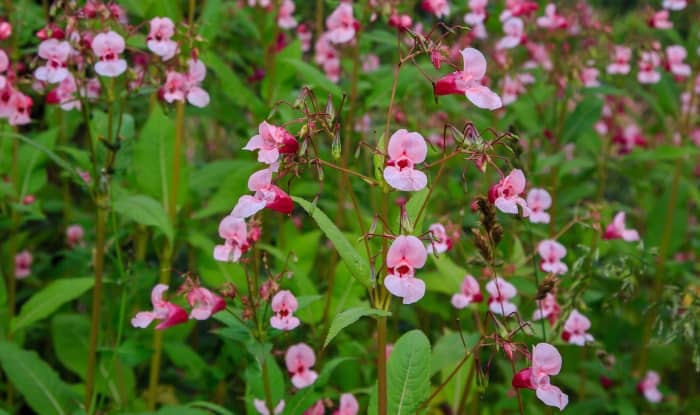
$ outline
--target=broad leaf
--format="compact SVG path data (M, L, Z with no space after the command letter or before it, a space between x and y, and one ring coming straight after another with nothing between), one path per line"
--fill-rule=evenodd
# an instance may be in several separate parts
M346 310L336 315L331 324L324 343L324 348L345 328L359 320L362 317L368 316L387 317L391 315L391 312L375 309L365 305Z
M387 388L387 395L388 413L395 415L413 415L429 393L430 385L429 381L430 377L431 350L429 340L420 330L413 330L403 335L395 344L388 363Z
M144 195L131 195L122 197L114 202L114 210L124 216L142 225L153 226L157 228L172 242L174 238L174 230L167 214L160 203L148 196Z

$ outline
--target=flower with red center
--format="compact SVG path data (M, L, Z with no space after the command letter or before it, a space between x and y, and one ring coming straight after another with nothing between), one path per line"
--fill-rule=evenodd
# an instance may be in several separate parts
M280 6L278 14L277 22L279 27L283 29L294 29L297 25L297 21L293 16L295 9L295 3L291 0L283 0Z
M489 189L489 201L495 205L498 209L504 213L513 214L518 214L518 205L522 210L524 218L530 216L530 210L525 200L520 195L524 192L526 185L526 180L523 172L519 169L514 169L508 175L504 177L496 184Z
M568 21L564 16L557 14L556 7L555 3L550 3L545 7L545 16L538 17L537 22L537 26L551 30L558 29L563 29L568 27Z
M483 300L478 281L471 275L466 275L460 287L460 291L452 296L451 303L455 308L460 309L465 308L472 303L477 303Z
M565 323L562 334L562 339L568 343L580 346L584 346L586 343L595 341L592 335L587 332L591 326L590 320L575 309L574 309L569 316Z
M418 132L409 132L404 129L400 129L393 134L390 138L387 147L389 156L383 174L384 178L389 185L398 190L405 191L417 191L423 189L427 184L427 176L422 172L415 169L415 165L423 162L427 154L427 146L423 137Z
M51 90L46 96L46 102L49 104L56 104L60 105L61 109L65 111L69 111L73 109L77 109L80 110L81 106L80 100L76 94L78 90L74 77L70 74L67 75L55 89Z
M74 224L67 227L66 232L66 242L69 247L72 248L83 244L84 230L82 226L78 224Z
M612 62L607 66L607 74L628 74L630 70L631 49L627 47L619 45L616 45L613 50Z
M418 237L401 235L394 240L387 253L386 265L388 273L384 280L384 284L388 291L395 296L403 298L403 304L411 304L416 302L424 296L425 292L425 284L421 279L415 278L415 270L424 267L427 257L427 252L424 246Z
M300 323L299 319L292 314L298 309L298 302L294 295L289 290L281 290L272 298L271 307L275 314L270 319L270 323L273 328L281 330L292 330L297 327Z
M155 54L161 57L164 62L172 58L178 52L178 44L171 39L175 32L175 26L172 20L167 17L154 17L150 22L150 30L147 36L147 47Z
M268 164L272 164L277 162L280 154L294 154L298 149L298 141L286 129L268 123L264 120L258 127L259 134L252 137L243 149L251 151L259 150L257 161Z
M557 302L555 295L551 293L547 293L544 299L536 301L537 306L533 314L532 319L536 321L545 318L547 318L550 324L550 325L554 325L561 313L561 309Z
M543 240L538 244L537 251L542 259L540 265L542 270L549 273L558 274L565 274L568 270L567 265L560 260L566 255L566 248L558 242L553 240Z
M326 22L328 39L333 43L339 44L348 42L354 39L356 33L359 29L359 22L354 18L352 4L345 2L341 2L335 10L327 17Z
M190 319L205 320L209 318L214 314L226 308L225 300L204 287L196 287L189 291L187 295L187 300L192 308L190 315Z
M510 283L498 276L487 283L486 288L490 295L488 302L490 311L497 315L509 316L517 311L517 306L509 301L517 295L517 289Z
M500 97L481 83L484 81L486 70L486 61L483 54L479 51L473 48L466 48L461 51L464 64L464 70L455 72L440 79L435 83L434 90L435 95L464 94L472 103L478 107L493 110L500 108L502 104Z
M125 43L123 37L114 31L107 31L109 32L97 34L92 41L91 46L93 51L99 60L95 65L95 71L100 75L107 77L116 77L125 72L127 68L127 64L125 60L120 58L120 54L125 50Z
M603 239L609 240L614 239L622 239L631 242L637 241L640 239L637 231L633 229L627 229L625 224L626 220L626 216L625 212L618 212L615 216L612 223L608 224L603 235Z
M18 91L12 91L9 103L9 124L13 126L28 124L31 120L30 115L33 104L33 100L28 96Z
M447 234L445 227L441 223L437 223L430 225L429 232L431 237L431 241L426 247L428 254L439 254L444 253L448 251L452 248L452 241Z
M306 343L300 343L289 347L285 356L285 361L288 372L292 375L291 381L294 386L299 389L305 388L313 384L319 375L314 371L310 369L315 365L315 355L312 349Z
M357 400L353 394L349 393L345 393L341 395L339 405L339 409L332 414L335 415L357 415L359 412L359 404Z
M425 11L434 15L438 18L442 18L448 16L450 12L450 8L448 0L422 0L421 6Z
M658 389L658 385L660 382L660 377L658 373L654 371L648 371L645 376L643 380L637 385L637 389L649 402L653 403L657 403L662 401L663 397L662 393Z
M15 259L15 279L23 279L28 277L31 273L31 267L33 260L33 256L27 249L16 254Z
M691 67L683 61L687 58L687 51L682 45L673 45L666 48L666 57L667 61L666 64L670 72L680 78L685 78L691 75Z
M475 26L482 25L485 20L486 20L487 14L486 8L488 4L488 0L470 0L468 5L470 12L464 15L464 21L466 24Z
M46 61L45 65L37 68L34 74L36 79L50 83L59 83L71 74L67 69L67 62L73 50L68 41L61 41L51 38L43 41L39 46L38 56Z
M669 29L673 28L673 23L668 20L670 14L668 10L660 10L662 11L654 12L648 21L648 25L652 28L664 30L662 29Z
M149 312L142 311L137 313L131 321L132 326L139 328L145 328L149 326L153 320L161 320L161 323L156 326L156 330L161 330L187 321L188 317L186 311L180 307L170 302L163 299L163 294L168 290L168 286L164 284L157 284L152 291L151 298L153 310Z
M302 23L303 24L298 25L296 32L301 44L301 48L302 52L306 52L311 49L311 45L312 33L309 28L306 24Z
M550 384L550 376L556 375L560 372L562 364L562 359L560 353L552 345L545 343L539 343L533 349L531 361L531 367L522 370L514 375L512 385L516 388L525 388L535 390L537 397L544 403L549 406L553 406L562 410L568 405L568 395L564 394L558 387Z
M657 52L653 51L642 52L638 65L639 70L637 78L640 83L647 84L654 84L660 81L661 76L657 69L660 64L660 58Z
M623 130L616 133L613 137L613 142L618 145L618 154L626 154L632 151L636 147L645 147L648 145L647 141L642 134L641 128L632 122L626 125Z
M582 69L581 70L579 76L584 86L588 88L599 87L601 82L597 79L599 74L599 70L593 67L587 67Z
M545 189L537 188L533 188L528 192L526 201L528 207L531 211L529 218L530 222L535 223L550 223L550 215L545 211L550 208L552 204L552 200L550 194Z
M293 207L293 202L289 195L281 189L272 183L272 168L267 168L254 173L250 177L248 181L248 188L256 193L253 195L245 195L240 198L230 214L235 217L246 218L251 216L263 209L266 208L285 214L291 214Z
M246 252L249 247L247 233L247 226L244 219L230 215L222 219L219 225L219 236L225 240L224 245L216 245L213 254L215 260L225 262L238 262L242 254Z

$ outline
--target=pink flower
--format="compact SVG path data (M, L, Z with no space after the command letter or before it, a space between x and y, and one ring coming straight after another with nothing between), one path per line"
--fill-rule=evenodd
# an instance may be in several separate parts
M684 9L687 5L687 0L664 0L661 6L665 9L676 11Z
M544 299L536 301L537 306L533 314L532 320L540 320L544 318L547 318L551 326L554 324L561 313L561 309L557 302L556 297L551 293L547 293Z
M34 74L36 79L50 83L59 83L69 75L67 68L67 62L73 50L68 41L61 41L51 38L41 42L39 46L38 53L39 57L46 60L45 65L37 68Z
M28 124L31 120L30 115L33 102L31 98L18 91L12 91L9 103L9 124L13 126Z
M127 64L125 60L120 58L120 54L125 50L125 43L122 36L113 31L107 31L109 32L97 34L92 41L91 45L93 51L100 61L95 64L95 71L100 75L108 77L116 77L125 72L127 68Z
M565 274L568 270L567 265L560 260L566 255L566 248L561 244L553 240L543 240L538 245L537 249L539 254L542 259L540 265L542 270L549 273L558 274Z
M283 29L291 29L297 27L297 21L293 16L295 9L295 3L291 0L283 0L280 6L277 22L279 27Z
M466 308L469 305L474 302L481 302L483 299L478 282L472 275L466 275L460 287L460 291L452 296L451 303L455 308L460 309Z
M679 45L674 45L666 48L667 65L668 65L670 72L679 77L684 78L690 76L691 72L690 66L684 62L687 56L687 51L683 46Z
M271 415L266 405L265 401L257 399L254 399L253 405L260 415ZM285 401L281 400L273 410L275 415L283 414L282 413L285 407Z
M427 257L427 251L419 239L414 236L410 236L400 235L394 240L387 253L387 258L386 262L388 273L384 280L384 284L388 291L395 296L403 298L403 304L411 304L416 302L424 296L425 292L425 283L421 280L415 277L415 270L424 267Z
M506 36L503 37L496 45L496 49L510 49L519 45L522 41L525 35L524 32L524 24L521 18L513 17L503 22L503 30Z
M328 39L333 43L345 43L354 39L356 33L359 28L359 22L354 18L352 4L345 2L341 2L335 10L327 17L326 22Z
M353 394L349 393L343 393L340 398L339 409L332 414L335 415L357 415L359 411L359 404L357 400Z
M167 17L154 17L150 22L150 30L146 39L148 48L150 50L155 54L161 57L164 62L172 58L178 50L178 44L171 39L175 32L175 26L172 20Z
M404 129L400 129L391 136L388 143L388 158L383 174L385 179L389 185L398 190L405 191L417 191L423 189L427 184L427 176L422 172L415 169L415 165L423 162L427 154L427 146L423 137L418 132L409 132Z
M533 42L527 42L526 47L531 56L532 61L526 63L526 67L532 67L541 66L544 70L549 71L552 69L553 65L551 60L546 45L540 44Z
M560 372L562 364L562 359L560 353L552 345L545 343L539 343L533 349L531 367L522 370L513 376L512 385L516 388L526 388L535 390L537 397L544 403L549 406L553 406L562 410L568 405L568 396L561 391L558 387L550 384L550 376L556 375Z
M600 86L600 82L597 80L599 73L598 69L591 67L586 67L581 70L580 74L580 78L584 86L588 88L596 87Z
M393 13L388 20L388 25L397 29L401 32L403 32L411 28L412 24L412 20L411 16L407 14L402 15L396 14L398 13Z
M79 99L76 95L78 89L74 77L69 73L60 83L58 87L49 92L46 97L47 104L59 104L62 110L67 111L74 109L80 110L81 106L81 103Z
M188 59L188 71L185 75L185 89L187 100L189 103L197 107L203 107L207 106L210 100L209 94L199 86L205 78L206 74L206 67L199 59Z
M501 14L500 18L502 21L513 16L527 16L535 12L538 8L537 2L526 0L506 0L506 10Z
M486 61L483 54L479 51L473 48L466 48L461 51L464 64L464 70L455 72L444 77L437 81L434 89L435 95L464 94L472 103L478 107L493 110L500 108L502 104L500 97L481 83L486 73Z
M243 149L251 151L259 150L258 157L258 161L267 164L272 164L278 161L280 153L285 154L294 154L298 149L298 142L287 130L282 127L275 126L263 121L259 126L259 134L252 137Z
M481 25L485 20L487 15L486 8L488 4L488 0L470 0L468 4L470 12L464 16L464 22L469 25Z
M505 213L514 214L518 214L518 205L522 208L524 218L530 216L530 210L525 200L520 195L524 192L526 185L526 180L523 172L519 169L515 169L510 172L508 176L503 177L498 183L491 187L488 194L490 202L494 204L500 210Z
M537 188L532 188L527 195L527 205L531 212L529 218L532 223L550 223L550 215L545 211L550 208L552 204L552 200L550 194L545 189Z
M646 374L644 379L637 385L637 389L649 402L656 403L660 402L663 398L662 393L658 389L658 385L660 382L660 377L658 373L654 371L648 371Z
M445 227L441 223L437 223L430 225L429 232L431 237L431 241L426 247L427 252L430 254L440 254L449 251L452 247L452 241L447 234Z
M668 20L669 16L669 10L660 10L662 11L655 12L649 20L648 23L650 27L658 29L670 29L673 27L673 23Z
M9 22L5 21L1 21L3 22L0 22L0 40L5 40L9 38L11 36L12 32L12 26Z
M271 317L270 321L271 327L281 330L292 330L297 327L300 323L299 319L292 314L298 309L298 302L294 295L289 290L281 290L272 298L271 307L275 315Z
M566 320L562 334L562 339L568 343L580 346L584 346L586 343L595 341L594 340L593 336L587 333L591 326L590 320L586 317L574 309Z
M242 196L238 201L231 214L233 217L246 218L251 216L263 209L268 208L284 214L290 214L293 209L293 202L287 193L272 183L272 168L267 168L254 173L250 177L248 181L248 186L250 190L255 192L254 196L246 195Z
M516 101L519 95L525 92L524 86L519 77L511 77L507 74L503 79L503 87L502 100L504 105L508 105Z
M205 320L209 318L214 314L226 308L225 300L204 287L198 287L189 291L187 295L187 300L192 308L190 315L190 319Z
M224 245L215 245L213 256L217 261L226 262L238 262L242 254L246 252L249 247L247 239L247 226L244 219L230 215L223 218L219 225L219 236L225 240Z
M166 102L171 103L175 101L185 101L186 80L186 76L174 71L169 71L167 74L165 83L161 90L162 95Z
M16 254L15 259L15 279L23 279L28 277L31 273L31 267L33 260L33 256L28 250L24 250Z
M321 399L315 402L315 404L305 411L304 411L303 415L323 415L325 414L325 410L324 401Z
M302 52L306 52L310 50L311 46L312 34L307 25L302 23L297 28L297 35L299 39L301 44L301 48Z
M517 311L517 306L509 301L517 295L517 289L510 283L498 276L487 283L486 288L490 295L488 302L490 311L498 315L509 316Z
M340 74L340 55L331 42L329 33L325 33L320 36L315 44L315 55L314 59L316 63L322 66L327 77L334 82L338 82Z
M299 343L290 347L287 351L285 357L285 361L287 369L292 376L292 383L296 388L301 389L310 386L316 381L318 374L309 368L314 367L315 361L315 355L312 349L307 345L303 343Z
M638 64L639 66L639 70L637 78L640 83L647 84L653 84L659 82L661 75L656 69L660 64L660 56L654 51L650 51L646 52L642 52L640 60Z
M157 284L153 289L151 295L151 299L153 306L153 311L149 312L138 312L131 321L132 326L139 328L145 328L149 326L153 320L162 320L162 322L156 326L156 330L161 330L187 321L188 317L186 311L180 307L163 299L163 294L168 290L168 286L164 284Z
M380 64L379 57L375 54L370 53L362 57L362 71L366 73L372 72L378 69Z
M540 27L545 28L550 30L567 28L568 22L566 18L556 13L556 6L554 3L550 3L545 7L545 16L538 17L537 21L537 25Z
M422 0L421 7L427 12L433 14L438 18L447 17L450 12L450 8L448 0Z
M614 46L612 61L607 67L607 74L628 74L630 70L631 49L627 47L619 45Z
M626 241L632 242L637 241L640 239L637 231L633 229L627 229L625 224L626 220L626 216L625 212L618 212L615 216L612 223L611 223L606 227L603 239L609 240L614 239L622 239Z
M66 232L66 242L69 247L73 248L79 245L83 244L84 230L82 226L78 224L74 224L67 227Z
M613 140L618 146L618 152L621 154L626 154L632 151L636 147L645 147L648 143L642 135L640 127L633 123L628 123L622 131L617 133L613 136Z

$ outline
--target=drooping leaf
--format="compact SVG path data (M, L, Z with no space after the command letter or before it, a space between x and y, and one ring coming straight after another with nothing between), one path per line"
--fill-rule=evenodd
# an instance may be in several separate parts
M362 317L368 316L387 317L391 315L390 312L372 308L366 305L352 308L344 311L335 316L330 326L329 331L324 342L324 348L344 329L357 321Z
M162 205L152 198L145 195L129 195L120 198L115 201L113 207L115 211L128 218L142 225L153 226L158 229L172 242L174 238L174 230L169 218Z

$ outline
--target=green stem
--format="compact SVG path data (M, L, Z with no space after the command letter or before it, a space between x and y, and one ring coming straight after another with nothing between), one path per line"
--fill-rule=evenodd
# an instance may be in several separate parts
M377 374L378 396L378 415L387 415L387 361L386 356L387 334L387 317L378 317L377 322Z
M276 413L274 411L275 406L272 398L270 383L269 378L269 373L266 360L264 360L260 363L262 371L263 384L265 397L265 403L267 407L270 414Z

